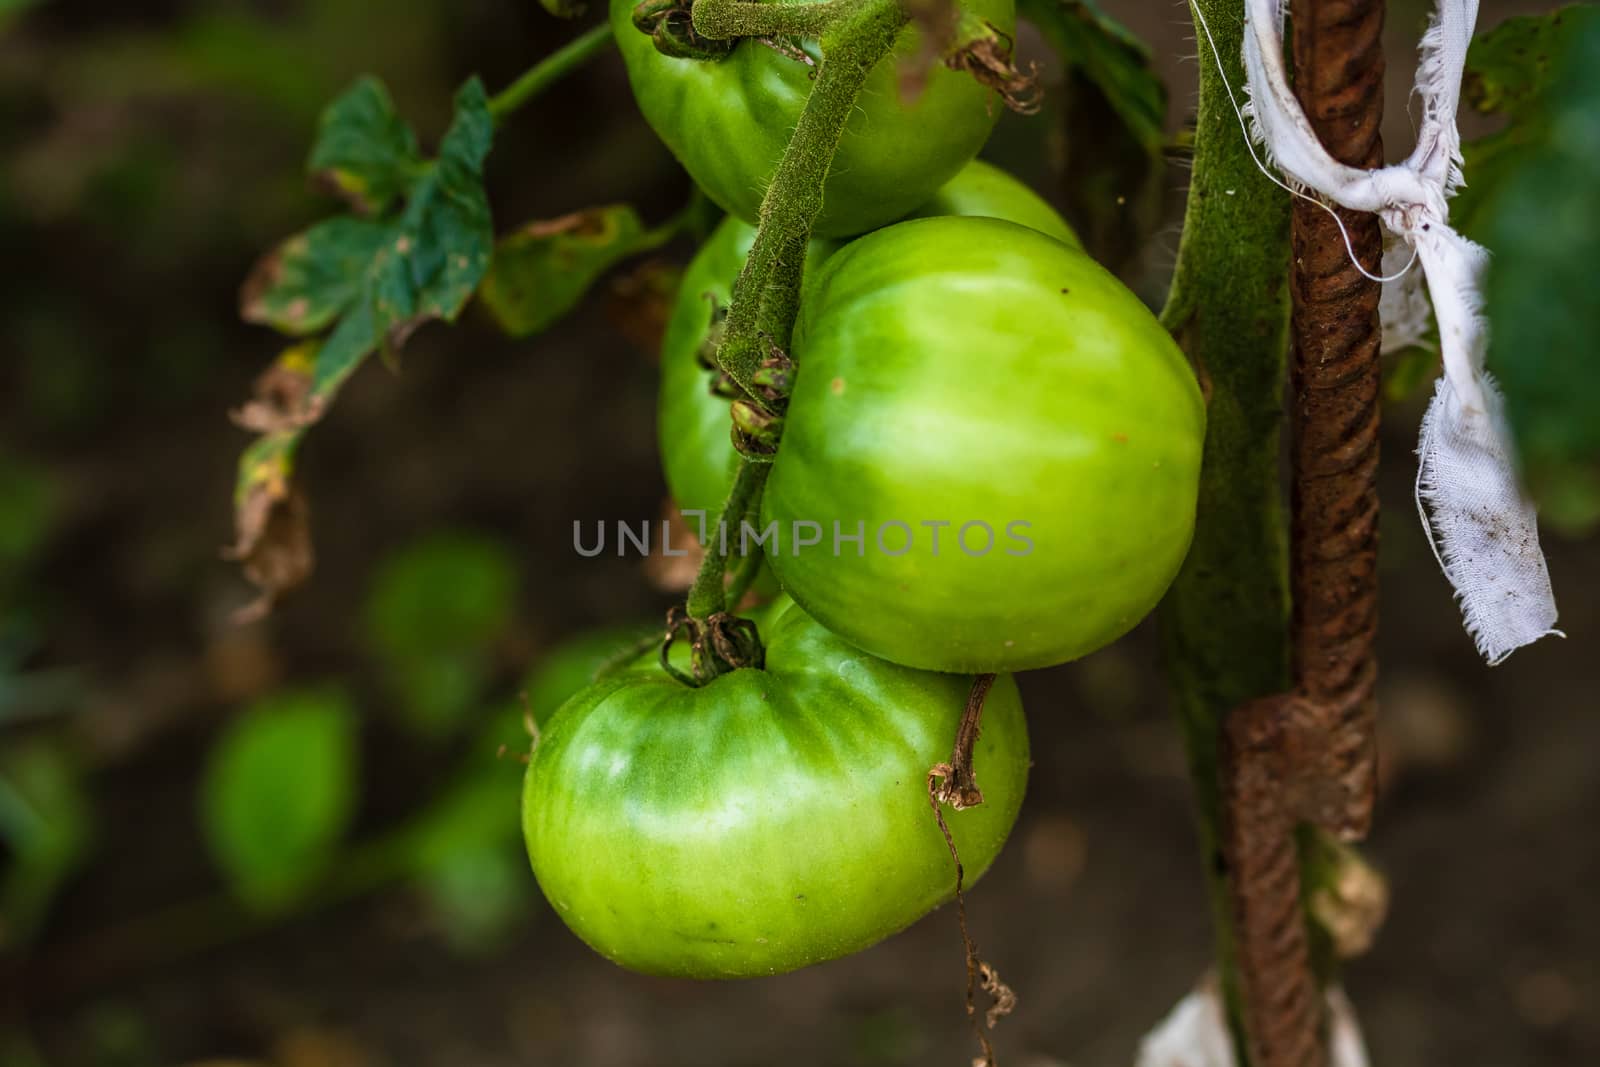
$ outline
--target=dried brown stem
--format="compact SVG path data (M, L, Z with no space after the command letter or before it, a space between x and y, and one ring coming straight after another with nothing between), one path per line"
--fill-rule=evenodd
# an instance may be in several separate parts
M1245 704L1230 716L1222 743L1223 849L1228 863L1250 1058L1256 1067L1320 1067L1326 1060L1321 995L1311 968L1294 831L1298 823L1311 823L1350 841L1364 836L1371 821L1375 782L1377 522L1379 288L1350 261L1340 223L1367 272L1378 272L1382 236L1376 217L1340 210L1338 222L1317 205L1296 201L1292 221L1292 636L1295 691ZM1381 164L1382 50L1383 0L1293 0L1296 95L1323 143L1342 162L1367 168Z
M964 896L964 868L942 810L944 803L959 811L983 802L973 767L973 752L980 733L983 706L997 675L991 673L975 676L958 728L950 762L934 765L927 773L926 788L928 800L955 867L955 895L958 922L965 955L967 980L966 993L966 1011L983 1054L976 1062L984 1067L994 1067L995 1061L992 1045L977 1018L976 994L980 988L993 999L985 1015L985 1024L990 1030L1016 1007L1016 995L991 965L982 960L967 926Z

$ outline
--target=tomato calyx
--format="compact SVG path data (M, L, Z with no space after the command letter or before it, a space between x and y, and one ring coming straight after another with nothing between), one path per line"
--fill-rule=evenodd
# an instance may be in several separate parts
M707 61L721 61L729 56L738 41L732 39L718 40L705 37L694 28L690 0L643 0L633 9L632 22L638 30L650 36L657 51L667 57Z
M968 72L981 84L997 92L1007 107L1018 114L1031 115L1038 113L1042 103L1043 92L1039 85L1036 63L1031 63L1028 72L1020 71L1013 60L1014 42L1012 36L985 22L986 32L973 39L963 42L945 57L944 62L949 69Z
M755 621L724 611L714 613L704 619L693 617L684 606L676 606L668 611L666 636L661 646L660 665L672 677L689 687L700 687L722 674L745 668L761 669L765 662L765 652ZM685 672L671 662L671 650L679 639L688 639L690 651L690 670Z
M769 344L769 354L758 366L751 377L751 397L740 395L731 406L732 422L732 438L735 448L748 459L755 462L771 462L776 455L783 430L784 417L794 380L794 362L779 347Z

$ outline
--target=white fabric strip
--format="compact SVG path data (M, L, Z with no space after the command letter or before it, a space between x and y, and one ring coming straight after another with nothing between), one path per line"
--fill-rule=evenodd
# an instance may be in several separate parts
M1247 0L1243 58L1248 81L1250 130L1291 185L1352 210L1372 212L1414 249L1423 267L1439 331L1444 373L1421 427L1417 504L1434 551L1459 600L1468 632L1491 665L1554 630L1557 612L1538 536L1535 509L1518 485L1513 452L1498 390L1483 368L1488 329L1481 313L1481 288L1488 252L1449 228L1447 201L1462 181L1456 115L1466 54L1477 14L1478 0L1442 0L1422 42L1416 89L1424 104L1418 142L1407 162L1368 171L1341 164L1325 151L1291 90L1284 65L1283 14L1279 0Z

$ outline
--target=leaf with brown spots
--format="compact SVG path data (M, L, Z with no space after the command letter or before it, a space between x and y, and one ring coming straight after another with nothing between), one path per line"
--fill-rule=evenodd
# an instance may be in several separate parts
M457 318L488 267L494 232L483 182L483 164L492 142L493 124L482 84L474 77L456 95L456 113L435 161L417 159L409 130L399 123L379 82L364 81L328 110L312 163L333 166L361 206L376 213L402 195L404 208L391 219L332 218L286 241L256 265L241 294L241 316L295 336L314 334L336 323L327 335L289 348L257 382L254 397L232 413L237 424L261 434L241 458L235 496L236 543L227 551L262 594L238 615L245 620L266 614L278 596L310 576L313 558L305 498L290 482L292 459L304 430L321 418L342 385L380 345L391 354L426 320Z
M554 219L533 222L500 239L495 248L493 262L480 290L484 304L500 326L513 337L528 337L546 330L575 307L600 276L622 260L659 247L677 231L673 224L648 231L632 206L621 204L591 208Z
M362 296L367 269L387 237L389 227L372 220L343 216L326 220L287 240L258 260L241 289L240 316L247 322L266 325L290 336L307 336L322 331Z
M301 431L292 429L262 436L241 457L235 500L236 543L224 550L224 557L241 563L246 578L260 590L256 599L233 614L236 622L245 623L265 617L281 595L304 582L314 569L314 552L309 529L309 508L306 496L292 481L293 456Z
M397 197L404 195L423 163L418 152L415 136L397 112L385 85L373 76L362 77L324 111L307 166L314 183L345 200L362 215L381 215Z

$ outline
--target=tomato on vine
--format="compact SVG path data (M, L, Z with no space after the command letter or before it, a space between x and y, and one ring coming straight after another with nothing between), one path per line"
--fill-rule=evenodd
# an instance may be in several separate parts
M733 394L718 395L710 389L716 374L707 368L714 351L716 323L731 301L733 286L753 242L756 228L731 216L719 225L685 270L663 341L657 427L660 453L669 490L682 509L704 511L709 523L728 495L737 458L730 436L729 401ZM917 211L915 217L942 215L990 216L1022 224L1077 247L1079 238L1054 208L1025 184L993 164L974 159ZM805 276L813 278L840 243L818 240L810 243Z
M969 693L969 679L900 667L868 655L823 628L795 607L764 624L765 667L739 669L692 689L664 673L653 654L578 693L548 722L528 764L523 797L524 834L533 869L545 894L567 925L595 949L623 966L649 973L704 978L731 978L783 972L860 950L903 928L953 894L951 854L930 812L924 782L929 769L947 756ZM1020 808L1029 762L1026 728L1015 683L1003 675L989 692L973 762L986 802L944 815L970 881L987 868L1000 849Z
M666 55L639 25L685 25L689 9L670 0L611 0L610 16L635 96L647 122L703 190L725 210L751 223L757 220L764 191L788 143L811 88L817 49L811 41L795 48L767 41L705 42L702 55ZM909 26L902 31L893 53L872 70L843 132L823 190L823 205L812 232L819 237L839 237L862 233L902 217L924 202L982 148L1002 108L994 93L967 74L934 64L915 99L907 101L898 82L897 61L912 59L923 46L921 31ZM1008 35L1014 31L1014 0L961 0L962 16Z
M1171 338L1136 296L1084 253L1015 224L993 219L945 217L904 222L859 239L832 257L806 290L794 336L797 378L761 508L761 526L776 522L778 538L765 544L768 561L786 591L821 623L876 655L911 666L949 671L1030 669L1076 658L1124 634L1154 606L1177 573L1193 533L1205 410L1192 370Z

